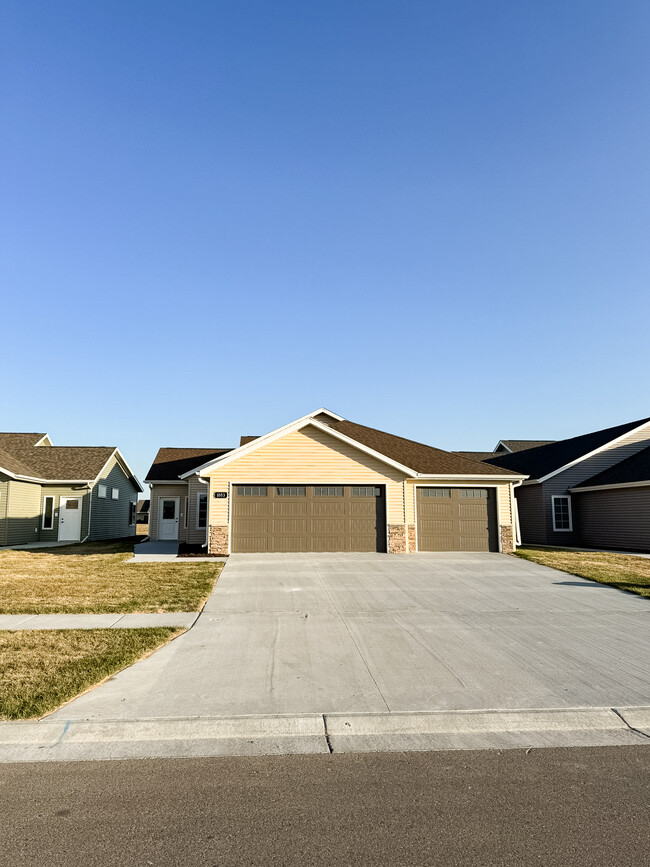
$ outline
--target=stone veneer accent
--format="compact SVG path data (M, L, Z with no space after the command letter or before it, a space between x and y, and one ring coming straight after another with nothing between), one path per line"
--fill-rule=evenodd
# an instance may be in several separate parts
M513 527L510 525L501 525L501 547L502 553L509 553L513 552L515 548L514 546Z
M209 547L209 553L216 555L229 555L228 546L228 526L210 526Z
M408 524L407 527L407 538L408 544L407 548L408 552L416 552L416 528L414 524Z
M397 524L388 524L388 553L395 554L402 554L407 552L407 544L406 529L405 525Z

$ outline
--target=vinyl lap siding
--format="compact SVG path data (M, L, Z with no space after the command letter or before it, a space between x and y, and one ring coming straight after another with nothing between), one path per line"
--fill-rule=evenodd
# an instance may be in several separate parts
M41 488L39 484L10 480L8 484L6 541L8 545L30 543L39 540Z
M188 487L186 483L175 485L153 484L151 490L151 496L149 520L149 535L151 540L155 541L158 537L158 502L160 497L167 498L173 498L178 497L180 501L179 506L180 510L179 519L179 541L186 541L187 532L185 529L185 497L188 496Z
M404 475L390 466L318 429L309 427L288 434L229 464L206 474L211 480L210 492L229 492L229 483L290 484L369 484L386 486L388 523L404 523ZM229 498L217 499L211 496L209 500L209 525L222 526L229 524Z
M80 497L82 501L82 510L80 534L80 541L88 535L88 524L90 499L88 489L68 486L42 486L39 507L40 516L39 521L39 541L51 542L58 540L58 531L61 497ZM42 514L44 506L44 500L46 496L54 496L54 516L53 529L42 529Z
M629 550L650 551L650 486L646 487L628 488L588 492L573 495L573 501L579 505L581 543L589 547L610 548Z
M519 516L522 544L546 544L547 532L544 510L543 489L542 485L524 485L515 489L515 495L518 505Z
M114 539L135 536L136 529L135 524L129 524L129 503L136 503L139 493L134 483L128 477L114 456L107 464L92 491L92 503L90 540ZM99 484L106 485L107 489L106 498L99 498ZM119 489L119 500L112 499L112 488Z
M580 503L576 495L572 495L573 532L557 532L553 530L552 511L552 495L567 495L570 488L627 458L650 445L650 426L633 433L617 444L581 462L543 483L544 495L544 509L548 544L571 545L580 543L580 517L579 513Z
M209 495L209 485L198 480L196 476L192 476L188 478L188 507L189 515L187 531L183 531L187 534L187 541L191 544L205 544L207 537L207 528L197 528L197 495L201 493ZM183 502L180 507L183 508Z
M4 476L0 475L0 546L7 544L7 520L6 522L7 510L8 484L8 478Z

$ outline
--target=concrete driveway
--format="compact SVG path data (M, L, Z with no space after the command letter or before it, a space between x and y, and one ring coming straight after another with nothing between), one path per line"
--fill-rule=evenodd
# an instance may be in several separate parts
M490 554L423 554L402 556L373 554L232 555L203 614L190 631L166 647L53 714L56 719L120 719L232 715L417 711L490 708L548 708L650 704L650 603L646 600L509 556Z

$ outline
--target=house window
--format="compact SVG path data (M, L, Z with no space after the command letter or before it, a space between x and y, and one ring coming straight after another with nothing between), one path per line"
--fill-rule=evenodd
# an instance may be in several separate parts
M313 490L314 496L318 496L341 497L344 495L343 486L316 486Z
M119 498L119 489L117 488L112 488L112 499L114 500L118 500Z
M572 520L571 501L570 496L552 496L553 531L566 532L572 531Z
M199 529L206 528L207 524L207 509L208 497L206 493L197 493L197 507L196 528Z
M53 529L54 523L54 496L46 496L44 500L43 512L42 529Z
M184 528L188 528L188 508L189 498L186 496L184 499Z
M281 486L276 488L276 492L278 496L306 496L306 488L303 486Z
M107 496L107 486L105 485L99 484L98 487L98 498L106 498Z
M380 496L382 490L378 487L368 486L352 486L352 497L375 497Z
M241 485L237 487L237 494L240 496L267 496L267 486L252 486L248 485L244 486Z
M129 525L134 525L136 520L136 511L137 507L136 503L132 502L129 505Z

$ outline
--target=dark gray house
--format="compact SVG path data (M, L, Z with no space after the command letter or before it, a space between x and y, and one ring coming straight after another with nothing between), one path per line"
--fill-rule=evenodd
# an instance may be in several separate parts
M535 447L496 453L482 458L488 463L530 476L515 491L518 510L522 544L605 547L650 551L650 417L614 427ZM522 441L501 441L502 444Z

